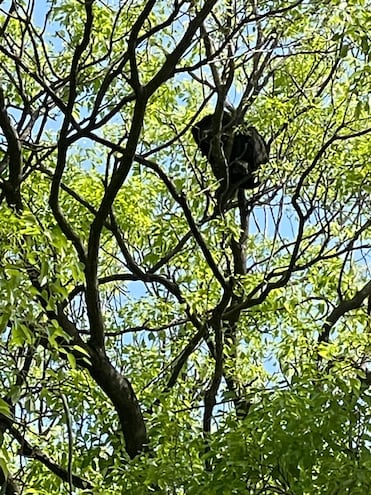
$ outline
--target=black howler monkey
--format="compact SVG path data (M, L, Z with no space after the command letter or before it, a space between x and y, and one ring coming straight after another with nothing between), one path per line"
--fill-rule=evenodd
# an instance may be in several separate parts
M232 115L224 110L222 117L220 138L221 144L221 150L224 161L223 168L220 164L220 157L214 152L215 148L211 142L215 133L214 128L214 115L212 114L206 116L192 127L192 132L194 139L202 153L208 160L216 177L221 183L220 190L228 189L228 197L232 196L237 189L252 189L258 186L259 182L256 178L254 174L261 164L267 163L269 158L269 148L265 141L255 128L251 126L233 126ZM226 174L226 169L228 174L228 188L223 184Z

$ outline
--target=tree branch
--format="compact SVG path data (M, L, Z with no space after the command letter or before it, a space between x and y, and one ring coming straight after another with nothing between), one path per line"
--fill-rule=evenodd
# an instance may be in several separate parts
M12 125L6 109L4 94L3 90L0 86L0 126L8 143L7 158L9 170L9 177L7 181L4 181L2 185L8 205L11 207L15 207L18 212L22 209L22 204L20 191L20 187L22 176L22 153L21 144L16 130Z
M348 312L361 306L366 298L371 296L371 281L362 286L364 287L358 291L357 291L353 298L347 300L343 300L332 312L327 318L318 338L318 342L329 342L329 338L331 329L337 322L338 320Z

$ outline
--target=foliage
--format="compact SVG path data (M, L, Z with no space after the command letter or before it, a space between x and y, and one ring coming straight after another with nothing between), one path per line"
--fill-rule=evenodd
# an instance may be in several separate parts
M184 1L48 1L39 3L26 1L2 2L0 14L0 207L2 218L0 226L0 379L0 493L189 494L367 494L371 488L370 414L371 230L370 208L371 168L369 155L371 67L369 34L370 1ZM190 127L207 113L220 112L231 104L239 117L257 128L270 143L270 161L259 170L261 184L243 200L232 199L221 213L214 197L218 184L192 139Z

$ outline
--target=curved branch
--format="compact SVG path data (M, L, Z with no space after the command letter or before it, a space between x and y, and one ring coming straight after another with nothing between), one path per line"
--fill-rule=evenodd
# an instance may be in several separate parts
M22 209L22 204L20 192L20 185L22 177L22 153L21 144L16 130L12 125L6 109L4 94L2 89L0 86L0 126L8 143L8 147L9 179L3 183L3 186L6 199L9 206L15 207L18 212Z
M69 478L69 474L67 470L56 463L38 448L33 446L20 432L13 424L13 423L10 419L0 415L1 420L5 425L10 434L17 440L20 446L19 453L24 456L30 458L37 460L64 481L68 482ZM90 482L76 475L72 475L72 480L75 487L83 489L92 489Z
M356 293L352 299L344 300L336 307L328 317L323 327L318 339L318 342L328 342L331 329L343 315L352 310L359 308L363 303L365 299L371 296L371 281L370 281L364 285L363 288L356 292Z

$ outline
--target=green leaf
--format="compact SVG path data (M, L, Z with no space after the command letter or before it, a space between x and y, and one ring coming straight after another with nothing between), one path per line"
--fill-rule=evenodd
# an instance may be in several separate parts
M13 419L13 415L10 408L9 404L7 402L0 398L0 414L12 420Z

